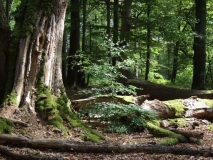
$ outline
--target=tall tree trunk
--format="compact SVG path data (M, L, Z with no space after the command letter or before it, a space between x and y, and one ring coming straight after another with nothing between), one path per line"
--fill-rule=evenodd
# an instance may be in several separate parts
M114 47L117 47L118 39L118 30L119 24L118 13L118 9L119 1L118 0L114 0L114 18L113 33L113 39ZM116 62L116 57L113 57L112 60L112 65L115 66Z
M111 32L110 25L110 17L111 19L110 10L110 0L106 0L107 12L107 28L106 32L107 36L107 39L110 39L111 35L110 37Z
M201 90L205 88L205 75L206 69L205 71L206 57L206 0L195 0L196 10L196 14L195 12L197 22L195 24L195 31L197 34L194 38L194 42L193 47L194 51L193 64L193 76L192 89L197 89Z
M80 13L80 1L78 0L71 0L71 23L70 40L70 48L68 62L68 66L67 81L68 87L74 87L74 89L77 85L79 77L78 78L78 73L80 69L79 65L74 65L73 67L73 63L78 60L77 59L75 56L77 55L77 53L80 49Z
M6 15L8 22L10 18L10 16L11 8L14 1L15 0L6 0Z
M148 18L147 22L148 20L147 25L147 47L146 62L146 69L145 76L145 80L148 80L148 78L150 67L151 51L150 44L151 46L150 42L151 44L151 27L149 17L150 19L151 6L151 2L149 1L147 1L147 20Z
M83 0L83 18L82 33L82 51L85 52L86 50L86 10L87 0Z
M176 75L177 75L178 65L178 56L180 41L177 41L174 46L173 59L173 64L172 73L171 82L174 83L175 83Z
M128 41L129 43L130 38L131 22L131 14L132 4L132 0L124 0L121 14L121 21L122 19L121 26L121 30L120 35L121 45L126 45L127 43Z
M85 53L86 51L86 22L87 10L86 12L87 6L86 7L87 3L87 0L83 0L83 21L82 25L83 23L82 28L82 52ZM82 72L81 75L81 82L82 86L87 86L89 82L88 81L89 77L87 80L86 77L85 73Z
M6 118L20 120L38 127L38 122L43 125L48 124L46 123L53 125L61 130L64 135L68 135L69 128L65 125L68 124L74 127L78 126L83 130L81 137L86 136L90 140L97 142L102 136L92 130L80 120L78 118L70 109L70 102L66 95L64 88L62 77L62 51L65 13L69 0L22 0L20 6L17 10L16 22L10 48L10 57L16 57L15 74L12 91L10 95L8 95L1 109L0 116ZM12 75L13 68L10 69ZM8 76L9 78L13 76Z
M35 102L38 101L39 93L47 89L54 95L59 95L64 94L61 69L62 65L61 55L62 53L62 43L64 27L64 22L66 9L68 0L55 0L51 1L37 0L23 0L17 10L19 16L16 19L16 25L14 29L13 38L10 46L11 50L10 55L11 53L10 60L12 57L16 57L16 61L15 70L15 76L12 85L12 91L5 102L1 111L1 116L6 117L12 117L15 110L19 110L20 107L27 107L31 113L35 113L36 109ZM9 79L7 83L12 82ZM12 68L9 72L13 72ZM13 76L9 76L10 79Z
M6 84L7 76L8 60L9 54L9 29L8 20L7 20L3 5L3 0L0 0L0 36L1 34L0 39L0 105L3 100L5 88Z
M110 47L108 46L110 46L109 42L111 41L109 41L111 38L111 34L110 19L111 19L110 10L111 6L110 8L110 0L106 0L107 14L107 23L106 34L106 38L108 47L108 51L109 63L112 63L111 58L112 56L110 52Z
M63 39L62 54L62 75L63 83L66 87L67 83L67 79L65 78L67 78L66 74L67 66L66 68L67 64L67 32L65 28L64 30Z
M169 42L167 45L167 67L166 71L167 75L166 73L167 76L166 76L169 81L171 78L171 68L170 70L171 64L171 60L172 50L172 46Z

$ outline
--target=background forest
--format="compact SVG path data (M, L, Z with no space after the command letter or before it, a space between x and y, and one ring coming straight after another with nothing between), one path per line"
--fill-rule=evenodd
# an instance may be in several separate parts
M96 66L103 65L108 61L113 65L120 61L131 60L128 65L132 65L128 69L134 76L157 83L188 89L212 89L212 82L213 78L212 67L212 35L212 19L211 2L207 0L207 6L198 1L166 0L155 0L151 1L147 0L133 1L125 0L121 1L117 0L112 1L108 0L103 1L87 0L77 1L79 0L71 0L67 12L65 30L64 36L63 59L64 66L63 71L64 82L66 86L71 87L90 85L99 83L103 77L95 76L88 67L88 65ZM77 61L75 55L80 55L80 60L84 61L73 68L72 64ZM199 8L197 10L194 3L198 3ZM193 79L193 68L198 68L194 73ZM82 72L79 71L86 66Z
M213 74L212 71L212 28L212 20L211 1L207 1L207 4L197 1L193 2L189 0L185 1L181 0L152 0L154 1L145 0L135 1L121 0L123 1L116 0L112 1L108 0L101 1L91 0L71 0L67 9L66 18L63 47L63 78L64 84L68 87L85 86L90 85L99 84L103 77L96 76L92 73L95 69L95 65L104 65L103 61L108 61L113 67L118 62L122 62L127 60L131 60L128 65L132 65L127 69L135 76L153 82L186 89L212 89ZM6 10L7 16L10 21L11 30L13 30L15 20L14 18L17 7L21 1L17 0L5 0L4 3ZM195 3L199 3L199 8L196 9ZM193 72L193 68L198 68L198 70ZM93 68L87 68L90 64ZM196 45L202 49L196 48Z

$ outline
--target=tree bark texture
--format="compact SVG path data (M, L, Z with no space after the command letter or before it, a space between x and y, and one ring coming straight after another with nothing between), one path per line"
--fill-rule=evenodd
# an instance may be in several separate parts
M205 77L206 71L205 67L206 63L206 0L195 0L196 11L195 12L196 20L195 27L195 31L197 35L195 35L194 39L194 43L193 47L194 51L193 64L193 76L192 89L197 89L201 90L205 88Z
M9 117L15 110L23 106L27 106L34 114L35 110L35 100L36 84L40 78L43 81L45 86L49 88L53 94L60 94L63 88L62 75L62 54L63 37L65 14L68 0L55 0L50 2L41 0L34 1L35 0L23 1L22 2L19 9L24 8L23 17L31 16L27 14L32 13L31 18L34 18L33 21L27 22L29 21L28 17L23 19L23 24L27 25L34 30L27 31L29 30L23 30L25 31L19 40L16 65L15 75L12 92L16 94L16 103L12 105L10 104L4 104L1 114L1 116L5 117ZM52 6L52 8L49 8L50 12L48 14L45 7L49 2L48 7ZM34 7L34 11L33 9L29 7ZM42 72L44 74L38 74Z
M210 149L186 147L170 146L166 146L155 144L149 144L127 145L119 145L111 143L97 143L81 142L77 142L65 140L49 139L34 139L18 136L1 134L0 137L0 144L3 145L8 145L6 144L22 147L22 146L27 147L42 149L51 149L61 151L73 152L84 153L82 152L89 153L136 153L143 152L151 154L156 153L169 153L181 155L204 155L213 156L213 151Z
M121 25L120 40L122 44L121 43L122 47L124 45L126 45L126 44L129 40L130 39L131 23L131 14L132 4L132 0L124 0L122 8L121 17Z
M75 88L78 84L81 85L82 79L82 72L80 72L80 66L78 65L73 65L74 62L78 61L78 58L75 57L80 49L80 1L78 0L71 0L71 22L70 41L70 48L68 60L68 68L67 79L67 83L68 87L72 87Z
M7 70L8 66L9 48L9 35L10 37L9 26L8 21L5 13L3 4L3 0L0 0L0 36L1 34L0 39L0 105L2 101L3 101L5 88L7 79Z
M147 17L148 21L147 26L147 35L146 33L147 39L147 46L146 61L146 67L145 76L145 80L148 80L149 76L150 65L151 55L151 25L149 21L151 10L151 2L148 1L147 4Z

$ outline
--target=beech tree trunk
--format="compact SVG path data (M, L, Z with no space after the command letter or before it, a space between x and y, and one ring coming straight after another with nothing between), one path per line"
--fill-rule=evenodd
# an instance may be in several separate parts
M57 95L56 94L60 95L63 91L62 72L62 62L61 58L63 41L63 37L65 14L68 0L55 0L51 1L37 0L29 0L27 1L23 0L20 5L20 7L16 10L22 14L18 17L14 17L16 18L16 23L12 45L15 40L18 42L16 47L10 46L14 50L10 53L15 57L17 57L16 62L15 69L14 73L9 73L15 75L10 96L4 104L0 115L3 117L11 117L13 113L21 107L27 106L29 110L33 113L35 113L35 104L37 87L36 83L40 80L44 83L45 87L49 88L53 94ZM21 34L19 35L15 35L17 29ZM15 102L11 99L15 97Z

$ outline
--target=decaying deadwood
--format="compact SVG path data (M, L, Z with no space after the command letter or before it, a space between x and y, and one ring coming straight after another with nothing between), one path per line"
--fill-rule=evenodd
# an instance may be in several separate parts
M137 91L137 95L143 95L150 94L149 100L152 100L157 99L162 101L167 100L178 99L183 98L187 98L193 96L198 96L199 98L212 99L213 99L213 90L191 90L179 89L171 87L168 87L163 85L157 84L147 81L137 78L129 78L125 79L121 79L123 80L119 81L125 85L132 85L142 89L138 90Z
M60 157L46 156L40 156L42 155L37 156L28 154L22 154L13 152L11 148L9 150L9 147L4 146L0 146L0 154L7 157L11 157L14 160L30 160L28 159L33 160L58 160L59 158Z
M188 147L168 146L159 145L155 144L148 144L126 145L120 145L109 143L101 143L81 142L77 142L64 140L48 139L32 139L20 136L12 135L1 134L0 137L0 144L3 145L8 145L6 144L15 145L21 147L27 147L41 149L53 149L59 151L75 152L84 153L82 152L91 153L137 153L142 152L154 154L152 153L169 153L181 155L204 155L213 156L213 150L209 149L205 149Z
M74 110L80 110L78 109L83 108L88 106L92 103L106 102L110 102L114 101L125 104L136 103L134 104L140 105L150 96L148 95L142 95L134 97L135 96L116 96L102 95L104 96L94 97L85 98L83 99L73 100L71 105Z
M174 118L175 116L175 111L172 110L168 108L168 106L162 102L158 100L152 100L150 101L146 100L141 106L143 109L148 110L155 113L155 115L156 113L158 117L163 118Z
M201 139L203 139L204 133L196 131L191 131L179 129L169 128L165 128L175 133L180 134L186 137L190 138L191 137Z
M155 113L161 118L167 118L186 117L188 118L191 117L203 119L213 119L213 110L212 106L210 106L203 100L198 98L194 98L190 97L191 98L184 99L180 99L168 101L150 100L151 101L146 100L141 106L143 108L150 111ZM178 114L177 113L178 110L180 110L181 107L183 111ZM207 100L212 103L211 100ZM168 105L168 103L170 103L170 107ZM171 110L171 106L173 106L173 110L172 108ZM178 109L174 109L175 107Z
M159 117L164 119L169 118L186 117L190 117L208 119L213 119L213 106L209 106L208 102L212 105L213 104L213 100L209 100L206 102L207 100L203 100L199 98L193 96L186 99L179 99L167 101L161 101L156 99L154 100L148 100L146 99L150 96L148 95L142 95L137 97L131 96L118 96L114 97L108 96L94 97L90 97L85 99L73 100L72 103L72 108L75 110L79 110L80 108L84 108L95 102L97 103L102 102L109 102L116 101L121 103L126 104L134 103L141 106L142 108L150 111L153 112ZM177 115L177 112L181 112L179 113ZM177 109L174 108L176 107Z

